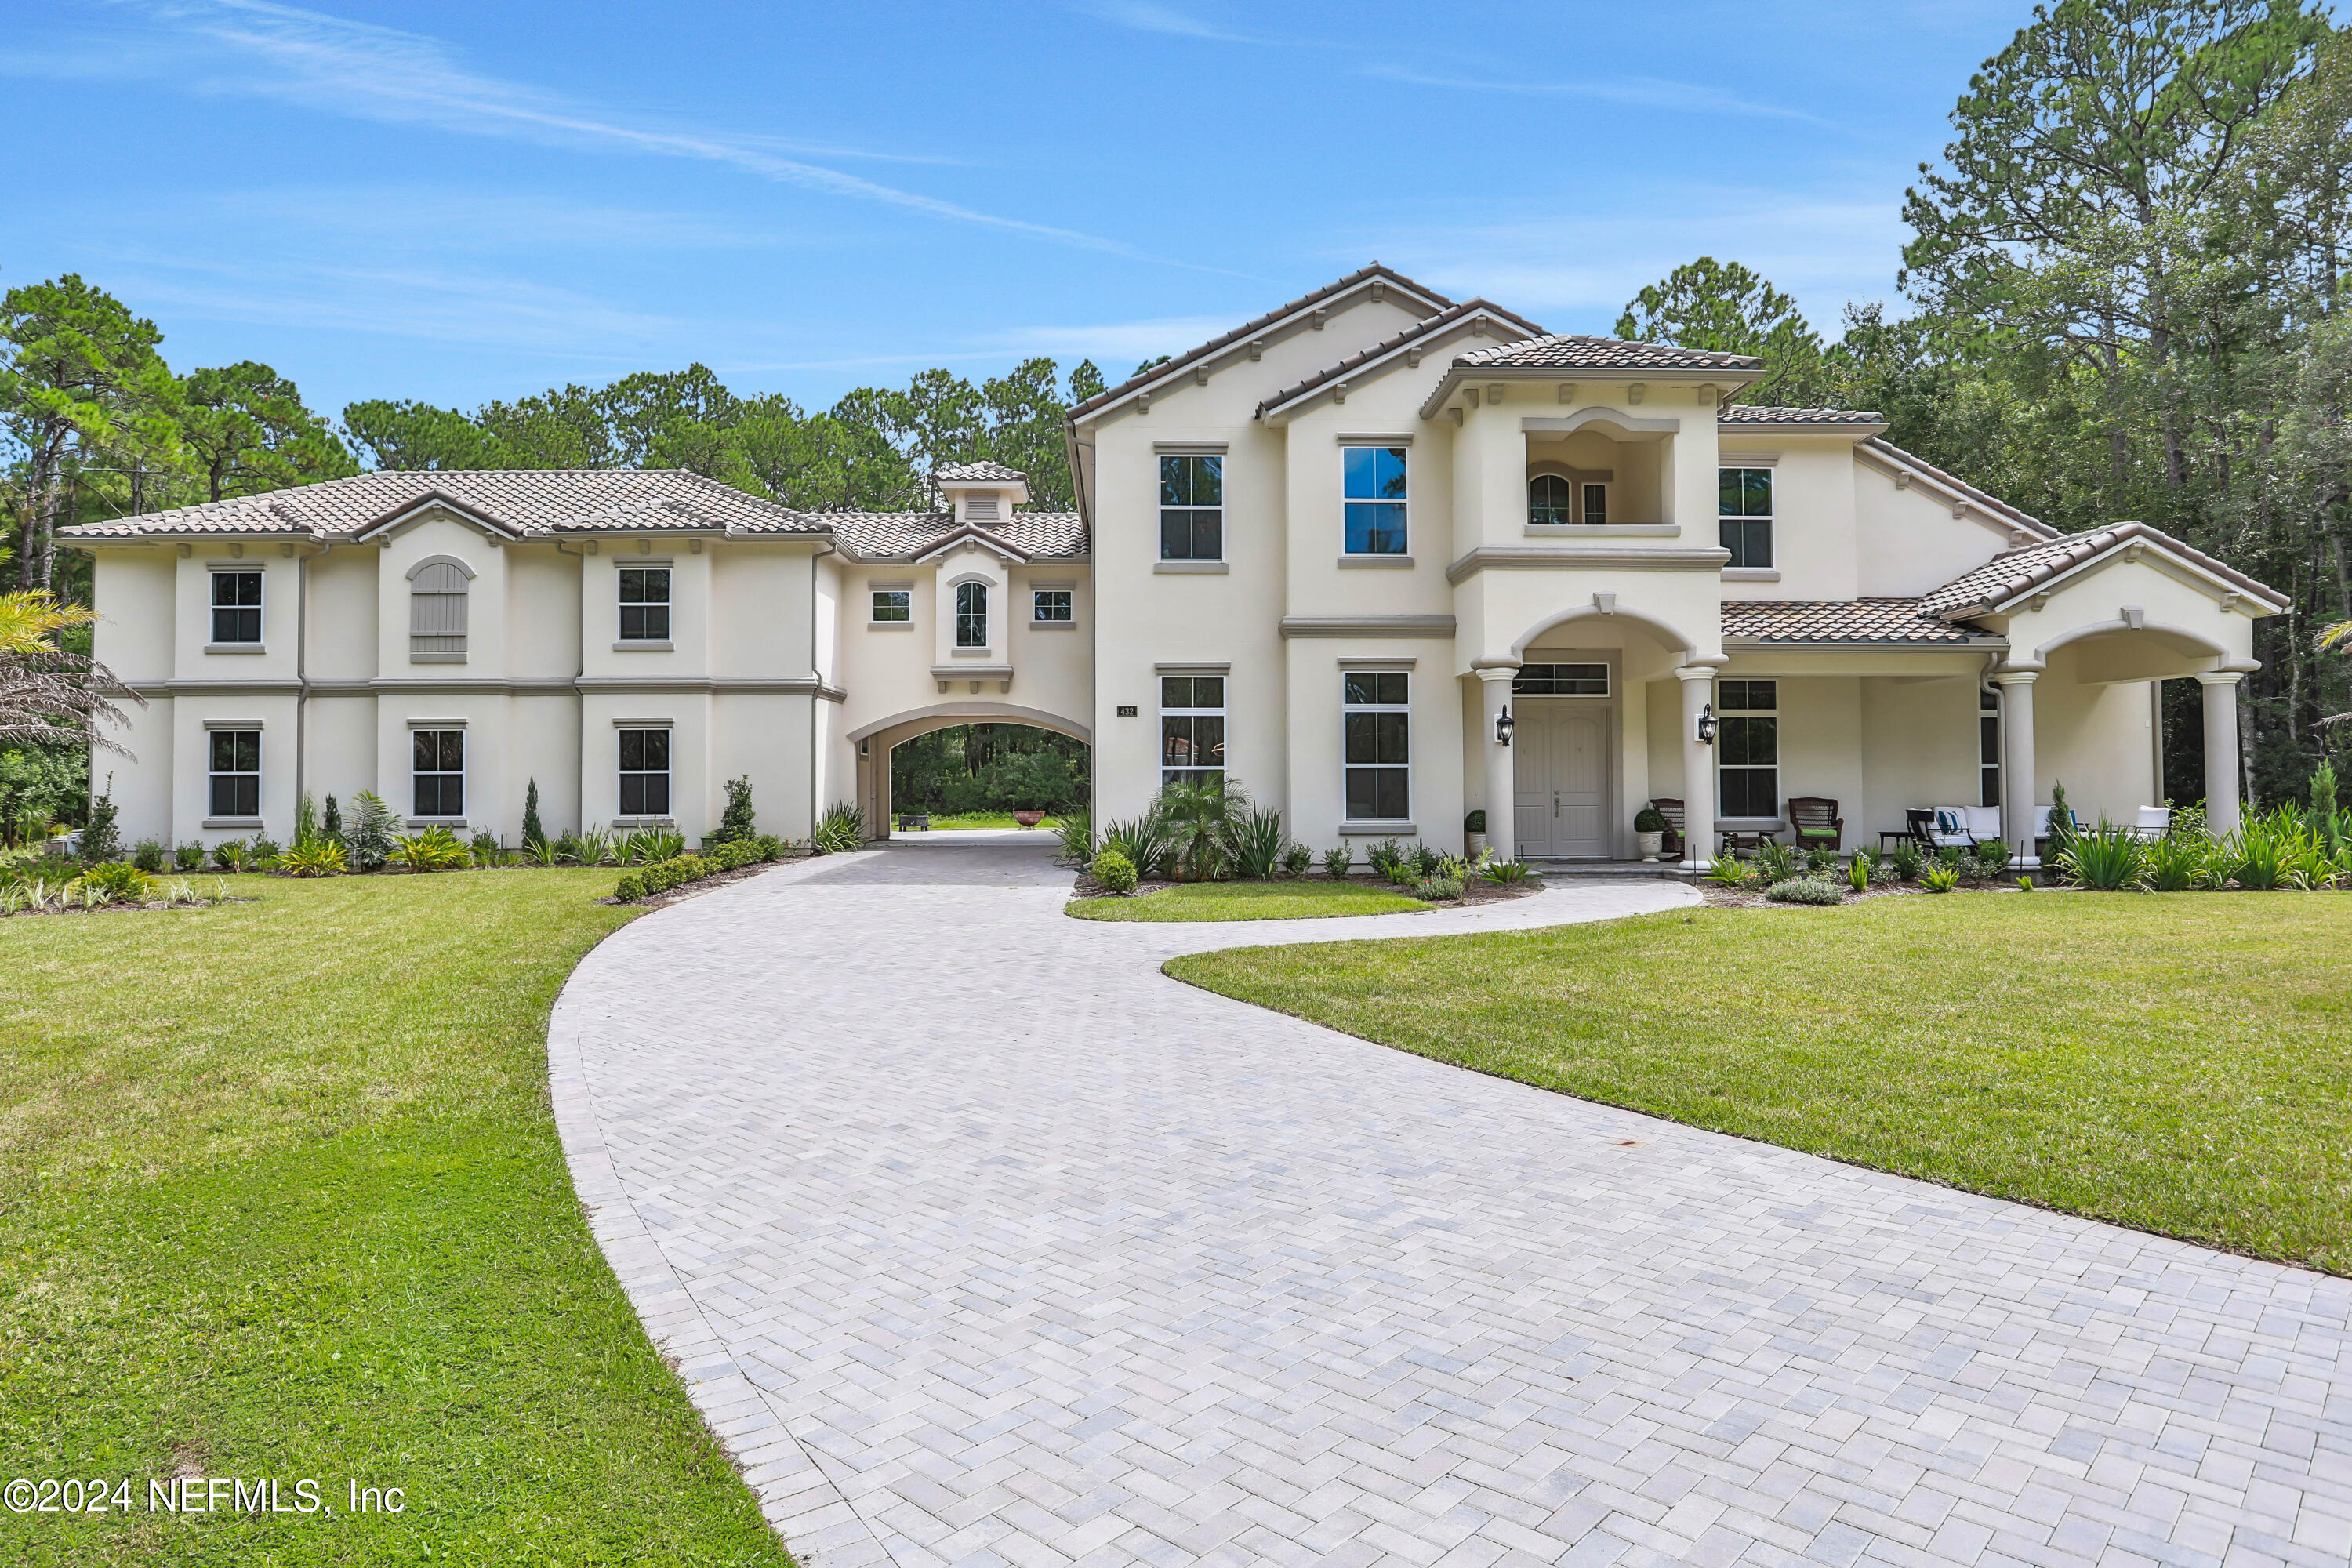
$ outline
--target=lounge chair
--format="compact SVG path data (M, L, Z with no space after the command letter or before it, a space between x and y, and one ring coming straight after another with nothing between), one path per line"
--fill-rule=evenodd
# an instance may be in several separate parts
M2144 806L2137 808L2134 830L2137 836L2144 839L2161 839L2168 834L2171 808L2168 805Z

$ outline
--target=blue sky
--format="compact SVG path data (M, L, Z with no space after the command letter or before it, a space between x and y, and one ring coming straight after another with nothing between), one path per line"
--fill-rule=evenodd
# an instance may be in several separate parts
M2025 3L1734 4L1244 5L1229 0L1081 0L1070 5L341 4L306 8L247 0L10 0L0 51L12 125L0 286L76 269L159 322L176 368L257 357L296 377L314 407L379 395L461 405L702 360L739 391L782 391L810 405L938 363L979 378L1032 353L1095 358L1114 379L1376 258L1458 297L1481 292L1558 331L1607 331L1632 291L1699 253L1746 261L1798 296L1818 326L1832 328L1847 299L1894 299L1903 187L1946 141L1948 113L1971 71L2027 18Z

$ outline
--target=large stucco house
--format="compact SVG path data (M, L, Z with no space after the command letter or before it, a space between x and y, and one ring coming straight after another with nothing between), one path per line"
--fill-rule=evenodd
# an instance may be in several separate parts
M684 472L386 472L71 530L95 558L99 654L145 697L111 772L124 833L179 840L290 831L298 795L375 790L409 817L517 838L529 779L550 829L667 823L694 837L717 824L728 777L750 775L766 828L802 836L828 802L849 798L887 825L889 747L931 729L979 720L1032 722L1093 743L1097 818L1134 813L1187 770L1223 770L1318 847L1354 835L1462 844L1465 812L1483 808L1492 841L1538 858L1630 858L1634 812L1653 796L1681 800L1695 857L1725 831L1775 829L1795 796L1837 800L1849 848L1930 805L1993 806L2017 855L2032 858L2035 808L2062 779L2078 813L2124 818L2162 797L2157 679L2201 681L2212 822L2228 828L2239 797L2235 684L2252 668L2252 622L2284 607L2277 593L2157 531L2126 521L2071 537L1886 443L1874 414L1731 404L1767 367L1752 357L1548 332L1496 304L1454 301L1377 264L1243 325L1073 409L1067 427L1079 511L1032 511L1023 475L987 462L941 470L932 513L799 512Z

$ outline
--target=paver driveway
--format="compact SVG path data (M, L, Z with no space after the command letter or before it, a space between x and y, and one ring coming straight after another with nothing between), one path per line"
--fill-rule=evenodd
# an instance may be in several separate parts
M2352 1551L2352 1284L1831 1163L1484 1078L1197 992L1156 973L1174 952L1331 933L1368 937L1465 923L1445 914L1232 928L1076 922L1058 913L1068 881L1032 843L926 844L793 866L645 919L597 948L562 993L550 1037L560 1123L599 1237L647 1321L803 1562L814 1564L1921 1562L2338 1563ZM1606 883L1507 906L1508 921L1595 918L1690 899L1663 883Z

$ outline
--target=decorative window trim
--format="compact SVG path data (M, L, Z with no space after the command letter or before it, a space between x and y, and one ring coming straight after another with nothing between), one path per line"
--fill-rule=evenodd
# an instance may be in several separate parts
M1153 442L1152 450L1155 456L1172 455L1222 456L1229 452L1231 443L1220 440L1178 441Z
M1778 562L1778 485L1770 464L1731 461L1718 458L1718 543L1733 555L1726 567L1744 571L1776 569ZM1769 506L1766 514L1722 514L1720 498L1720 475L1728 472L1759 470L1767 473ZM1766 560L1741 559L1748 552L1744 548L1745 537L1756 523L1762 523ZM1727 524L1739 524L1744 547L1737 551L1721 537Z
M994 609L991 602L992 579L983 575L969 575L953 581L950 585L955 590L952 615L952 648L954 652L984 654L994 646L992 635ZM978 609L967 607L967 590L977 590ZM979 635L978 640L971 640L967 636L976 617Z
M230 730L238 731L250 730L258 731L266 728L266 721L259 718L227 718L224 719L207 719L203 721L203 729L208 731L215 730Z
M1391 665L1386 668L1343 670L1340 742L1343 821L1353 823L1411 822L1414 784L1412 758L1412 675ZM1358 815L1353 808L1355 774L1402 774L1403 794L1402 811L1390 816ZM1371 699L1360 700L1349 694L1349 687L1359 683L1349 677L1394 675L1403 687L1400 701L1381 700L1376 688ZM1381 760L1379 715L1402 715L1402 761ZM1350 757L1349 721L1358 715L1372 715L1370 732L1372 757L1360 762ZM1379 782L1373 782L1373 805L1378 805Z
M1159 765L1161 788L1192 775L1230 775L1230 758L1226 752L1231 700L1229 665L1181 667L1156 670L1157 710L1162 723ZM1213 766L1193 763L1171 765L1169 761L1171 721L1186 725L1184 742L1192 749L1186 754L1198 758L1202 742L1199 721L1213 719L1216 725L1214 744L1219 761ZM1169 682L1179 679L1219 681L1214 706L1169 706ZM1198 690L1187 694L1198 698Z
M1410 447L1414 443L1413 434L1340 433L1335 437L1336 444L1342 447Z
M667 718L615 718L611 721L614 729L676 729L677 721Z
M1774 761L1770 763L1725 763L1718 757L1717 792L1717 821L1739 824L1778 822L1785 806L1778 732L1780 678L1718 678L1716 686L1716 711L1718 724L1717 749L1720 753L1727 743L1724 727L1734 721L1756 719L1771 721ZM1774 810L1770 816L1756 816L1726 810L1723 784L1727 773L1748 773L1769 772L1772 778ZM1757 686L1770 687L1772 707L1731 706L1735 698L1751 697Z
M461 717L448 718L411 718L404 721L405 727L410 730L427 729L431 730L467 729L470 720Z
M1717 462L1719 468L1776 467L1781 458L1778 452L1746 452L1723 450L1719 449Z
M1343 671L1410 671L1417 668L1417 657L1406 656L1384 658L1343 658L1336 660L1337 668Z
M1027 623L1032 629L1060 630L1074 629L1076 624L1076 591L1074 584L1044 584L1032 583L1027 590L1031 602L1031 615ZM1048 595L1056 595L1065 597L1066 614L1057 617L1042 616L1039 613L1041 598Z
M667 819L674 812L677 783L673 723L628 723L616 721L614 763L616 819L636 822ZM659 769L649 767L628 768L625 764L627 736L630 732L660 733L665 736L663 764ZM627 785L632 779L645 780L658 776L662 781L659 803L641 802L647 808L631 812L626 805Z
M615 556L614 563L615 642L641 647L653 643L672 644L676 609L676 587L672 559L668 558ZM632 571L659 571L665 575L665 595L659 600L625 600L621 596L625 573ZM660 634L631 637L626 631L626 612L632 608L649 609L657 605L662 611Z
M259 822L264 773L263 739L261 726L207 721L205 754L207 792L206 821L233 823ZM249 734L253 737L252 768L248 771L241 768L219 769L215 764L217 742L222 736ZM231 801L231 809L221 810L220 782L224 780L252 780L253 811L234 810L238 802Z
M409 725L411 735L411 794L408 821L419 823L446 824L464 821L468 755L471 750L463 724L446 727L420 725L412 721ZM416 735L434 735L455 734L457 738L457 764L455 769L438 765L444 760L436 754L436 767L418 769L415 757ZM420 780L446 781L454 775L457 784L457 810L425 811L419 808L417 797ZM445 785L436 782L436 792Z
M1184 661L1156 663L1153 668L1156 675L1228 675L1233 668L1231 661Z

